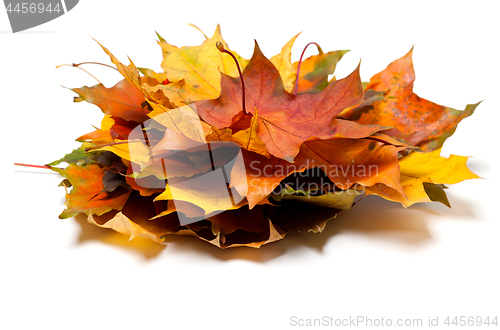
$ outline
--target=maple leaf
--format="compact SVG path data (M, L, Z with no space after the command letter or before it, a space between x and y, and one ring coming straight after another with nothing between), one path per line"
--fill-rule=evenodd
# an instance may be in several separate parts
M105 115L101 122L101 127L92 132L83 135L76 139L76 141L83 142L90 142L95 145L104 145L109 144L114 142L114 139L126 139L132 129L136 127L139 124L136 122L126 121L118 117L113 117L109 115Z
M278 227L274 226L264 211L263 206L259 206L251 210L245 207L230 210L207 217L203 220L191 223L185 226L176 226L177 234L194 235L201 239L206 241L221 248L244 246L258 248L263 245L269 243L282 239L286 234ZM189 203L176 201L168 201L168 205L167 210L150 219L150 221L161 219L168 220L167 224L171 227L166 228L174 233L171 229L173 223L169 220L179 212L191 217L196 217L204 212L193 204ZM181 204L187 204L182 206L182 212L175 207ZM187 206L193 207L190 210Z
M141 196L147 196L156 195L163 192L165 189L165 179L159 179L155 176L151 175L143 177L137 177L137 175L134 175L133 167L128 164L125 179L128 185L134 190L139 191Z
M236 77L238 74L237 68L232 59L219 52L215 46L216 42L221 42L226 49L230 49L222 37L219 24L212 38L205 40L200 46L185 46L179 48L168 43L164 40L160 40L159 43L163 51L163 59L161 66L165 73L168 80L173 83L146 88L151 91L161 91L178 106L190 103L197 100L216 98L220 93L220 81L221 73ZM234 52L232 52L236 57L241 67L246 67L247 61Z
M262 155L268 157L269 157L269 153L264 142L260 139L257 133L258 121L258 110L256 109L254 114L251 119L250 125L247 129L241 130L233 134L231 128L219 129L213 126L211 133L206 136L207 141L226 141L233 142L245 149Z
M139 91L133 84L124 79L111 88L107 88L100 84L90 87L84 87L71 89L76 93L84 100L90 103L97 105L107 115L118 117L128 121L142 122L150 118L146 115L150 111L144 107L145 98L144 94Z
M240 196L245 196L251 209L270 194L281 182L285 177L294 172L304 171L306 167L298 168L282 159L273 156L268 158L262 155L250 152L246 150L242 149L242 156L245 161L243 165L234 166L231 172L230 181L230 186L234 188Z
M379 92L369 89L370 90L365 90L364 94L363 99L360 103L353 106L345 109L339 116L341 118L347 119L355 121L358 121L362 114L373 110L374 108L373 103L384 100L384 96L385 92Z
M99 216L112 210L120 210L128 199L130 191L123 189L118 189L112 192L108 192L104 191L104 186L102 180L104 174L104 170L96 164L89 164L82 166L72 163L66 169L62 169L51 167L51 169L57 172L68 180L71 184L73 188L66 196L66 207L68 208L61 213L60 218L64 219L72 217L80 213L89 214L90 211Z
M111 62L115 65L120 74L130 83L137 88L137 90L141 92L150 105L159 107L171 109L176 108L165 95L160 91L152 91L147 88L148 85L147 82L143 83L144 79L140 76L140 72L133 62L129 57L130 64L127 66L120 62L109 50L99 43L98 43L104 51L110 58Z
M205 217L215 212L228 210L238 208L247 203L243 196L240 196L235 189L228 188L224 179L219 181L220 169L202 175L197 177L198 180L189 180L179 177L169 178L165 191L156 197L155 201L164 200L171 200L173 199L192 203L205 211ZM230 194L231 198L227 198Z
M412 91L415 78L412 61L413 48L406 55L390 64L386 69L371 78L366 90L382 91L388 93L384 99L375 103L373 110L363 113L357 122L366 125L376 124L395 127L384 133L404 140L417 146L426 151L431 151L439 149L447 138L453 134L459 122L463 119L471 115L479 104L470 104L462 111L439 105L421 98Z
M404 195L383 184L378 184L374 186L366 188L366 194L375 194L392 201L397 201L407 207L415 203L424 202L431 202L428 191L434 196L439 189L442 197L432 197L446 204L446 202L442 195L444 193L442 186L437 186L425 185L425 183L430 183L434 185L449 184L455 184L469 179L480 178L467 168L466 164L468 157L452 155L448 158L440 156L441 149L430 152L413 152L399 160L401 174L400 183L404 191Z
M281 240L286 234L270 220L263 211L264 206L259 206L251 210L247 208L242 208L221 213L207 219L210 231L203 234L201 230L196 233L198 237L218 247L223 248L243 246L258 248L265 244Z
M358 124L344 120L332 120L335 116L341 113L345 108L362 101L363 95L359 73L359 67L347 77L337 81L333 81L322 91L316 94L293 95L286 92L279 73L275 66L264 56L256 42L254 53L243 73L243 77L246 87L246 106L252 114L257 108L259 113L257 135L265 144L268 152L276 157L292 162L303 142L312 138L326 139L338 136L343 137L352 137L349 133L353 133L357 137L368 136L386 127L377 125L362 127ZM241 94L242 90L240 79L222 75L221 81L222 91L218 99L196 102L198 112L203 120L219 129L230 127L234 124L233 119L242 112ZM359 127L359 130L352 130L353 126ZM350 129L344 129L347 124Z
M88 213L88 222L103 228L107 228L112 229L122 234L129 236L129 240L139 237L151 240L160 243L164 241L164 235L168 234L177 233L181 228L177 217L173 214L166 216L162 216L155 219L150 219L155 215L157 211L152 201L152 197L144 197L134 192L130 196L120 211L111 211L99 216L92 211Z
M317 167L324 170L328 177L338 186L342 189L347 189L356 183L365 186L370 186L376 183L382 183L400 192L403 192L399 182L399 174L398 153L405 147L398 147L367 139L335 139L327 140L307 141L302 147L297 162L313 168Z
M90 163L92 161L88 156L84 145L81 146L81 147L74 150L71 153L67 154L62 158L58 160L57 160L45 165L51 167L56 166L64 162L68 164L78 163L78 165L82 165Z
M119 140L115 140L115 142L111 144L107 145L102 145L98 146L96 150L109 151L115 154L121 158L135 163L140 164L148 163L150 160L150 155L148 146L140 141Z
M295 163L290 163L282 159L275 157L268 158L258 154L242 150L242 154L246 166L234 166L231 173L231 184L241 196L246 196L251 209L272 192L286 177L295 172L302 172L307 169L316 168L323 171L333 183L342 189L348 189L357 184L365 186L370 186L380 183L387 185L404 196L403 188L399 185L399 174L398 152L407 147L398 147L381 142L365 139L353 139L337 138L339 139L308 141L303 144L300 152L295 159Z
M451 208L451 206L446 194L447 193L443 190L447 188L445 185L441 184L436 184L427 182L423 182L423 186L426 193L430 200L434 202L439 202L450 208Z
M152 78L147 80L145 79L144 78L143 83L145 83L151 86L155 86L159 84L160 83L165 85L166 84L170 83L165 72L158 73L152 70L151 69L138 67L139 72L143 74L144 76L145 77Z
M211 230L214 235L222 234L223 235L228 235L238 230L248 232L259 233L264 231L269 228L269 220L263 212L263 208L260 206L253 212L246 207L239 208L228 212L223 212L206 219L211 222Z
M355 198L364 192L352 189L330 192L318 195L312 195L310 191L297 191L290 187L285 188L281 190L280 194L271 194L272 198L277 201L296 201L312 205L312 206L334 208L340 210L347 210L351 209Z
M208 130L207 124L201 121L195 108L191 106L183 106L175 109L164 111L167 110L161 107L156 107L150 114L151 120L143 125L147 126L154 125L153 121L161 125L165 128L165 132L164 141L161 141L156 149L164 149L168 143L170 148L177 146L183 150L190 148L194 145L202 145L206 144L205 131ZM178 140L177 142L170 145L172 139Z
M293 201L283 201L279 207L264 206L266 212L272 220L274 224L287 233L297 233L301 232L305 234L312 232L313 233L317 233L323 231L328 221L336 217L341 210L329 207L324 207Z
M297 38L300 34L300 33L290 39L283 47L280 53L274 56L269 59L274 65L280 74L283 82L283 87L287 92L292 93L297 77L296 73L297 69L291 61L291 50Z
M91 142L96 145L112 143L113 139L111 135L109 130L96 129L95 131L85 134L76 139L76 141L83 142Z
M319 92L328 86L328 76L334 73L338 62L349 50L332 51L324 54L320 47L320 54L311 56L303 61L301 63L297 87L297 94L310 93L315 93ZM293 65L296 71L299 63L299 62L294 62Z

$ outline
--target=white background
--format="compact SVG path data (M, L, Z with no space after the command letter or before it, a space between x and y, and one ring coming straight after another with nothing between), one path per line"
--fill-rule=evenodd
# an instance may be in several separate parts
M367 316L373 319L423 318L425 326L429 316L438 317L441 325L446 316L500 316L499 254L500 248L497 186L494 180L498 169L498 130L499 27L497 2L418 2L253 1L109 1L83 0L65 16L22 33L12 34L5 11L0 8L0 80L2 196L0 251L0 329L291 329L290 317L306 318ZM484 99L474 115L460 124L455 135L447 142L442 153L473 156L468 165L484 178L451 186L448 192L452 210L439 204L416 205L406 209L378 198L368 198L330 222L323 234L295 235L257 250L246 248L222 250L192 237L171 237L165 246L136 239L130 243L124 236L74 219L58 220L63 207L64 189L57 186L61 178L47 171L14 167L13 162L44 164L57 159L79 145L73 140L99 124L102 114L95 105L71 103L74 93L61 87L91 86L97 82L80 70L66 67L55 70L55 65L89 61L110 62L92 37L102 43L124 62L127 54L137 65L160 70L161 52L156 42L155 30L170 43L179 46L200 44L205 38L185 23L194 23L211 36L218 22L230 47L250 59L255 38L266 56L273 56L294 35L303 30L293 50L293 60L297 60L305 44L316 40L324 50L352 49L339 64L336 75L339 79L352 71L362 57L361 74L365 81L414 47L414 62L417 78L414 92L426 99L459 109ZM122 78L112 69L86 66L109 87ZM306 55L316 54L313 46Z

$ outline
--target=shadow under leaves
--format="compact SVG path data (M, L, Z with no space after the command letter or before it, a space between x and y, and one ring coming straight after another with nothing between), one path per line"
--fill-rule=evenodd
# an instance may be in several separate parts
M145 259L151 259L157 257L166 247L166 245L139 238L129 241L127 236L121 234L111 229L101 228L87 222L87 216L83 214L79 214L74 218L80 227L80 231L77 243L82 244L89 241L97 241L117 247L140 255Z
M223 261L239 259L262 263L286 254L297 248L304 247L313 249L321 253L328 242L341 233L358 233L380 239L393 241L399 244L412 245L417 246L432 239L428 227L429 215L456 218L474 218L473 206L465 200L449 194L452 210L439 203L431 203L417 204L405 209L398 203L388 201L376 196L366 196L349 211L340 212L336 218L329 221L324 231L317 234L300 234L288 235L282 240L263 246L258 249L247 247L241 247L221 249L192 236L170 235L166 236L165 244L160 244L139 238L129 241L127 237L108 229L103 229L88 223L85 216L79 216L75 218L82 229L77 242L81 243L91 240L96 240L138 253L146 259L156 258L166 248L171 248L177 252L191 254L202 254Z

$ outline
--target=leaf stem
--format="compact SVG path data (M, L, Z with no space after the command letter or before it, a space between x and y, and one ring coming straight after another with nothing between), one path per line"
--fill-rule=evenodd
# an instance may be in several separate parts
M194 28L200 32L200 34L201 32L207 41L209 38L200 28L195 25L191 23L188 23L186 24Z
M80 65L93 64L98 65L105 66L118 71L118 69L110 65L97 62L83 62L76 64L74 63L70 65L71 64L65 64L57 66L55 67L58 68L62 66L66 66L79 67Z
M245 105L245 88L244 81L240 67L238 61L234 55L229 51L224 48L223 44L220 41L216 43L216 45L217 49L221 52L228 54L232 57L236 64L239 74L241 80L242 88L242 105L243 113L246 117L248 114Z
M19 166L31 167L35 168L50 169L51 169L50 167L43 165L36 165L20 163L14 163L14 165Z
M69 64L61 64L63 65L59 65L55 67L58 68L65 66L74 67L81 70L85 72L95 79L99 84L102 84L102 82L89 72L86 70L77 66Z
M82 63L74 64L76 63L70 64L64 64L56 66L56 68L59 68L65 66L74 67L79 69L85 72L91 76L97 81L101 84L103 83L96 78L96 77L86 70L82 68L80 68L80 65L91 64L99 65L108 67L118 71L118 69L112 66L105 64L97 62L80 62Z
M323 52L321 48L318 43L314 42L310 42L305 46L300 58L299 62L298 62L296 78L294 90L294 95L297 95L298 91L299 76L300 70L301 65L304 54L309 45L311 45L313 44L317 46L319 54L323 54Z

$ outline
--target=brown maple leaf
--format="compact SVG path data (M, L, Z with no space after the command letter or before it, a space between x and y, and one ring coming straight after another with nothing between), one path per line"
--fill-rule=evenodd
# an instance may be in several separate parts
M101 167L96 164L79 165L75 164L71 164L65 169L51 167L51 169L57 172L67 179L71 183L72 189L66 196L67 204L66 202L67 209L63 211L59 218L63 219L72 217L80 213L84 213L88 214L91 210L95 215L100 215L108 212L112 210L120 210L128 199L130 191L123 189L118 189L112 192L108 192L104 191L103 179L105 172Z
M412 60L413 48L406 55L390 64L386 69L372 77L365 91L371 90L381 92L387 92L383 99L374 103L373 108L363 112L357 122L364 125L371 125L375 124L393 127L385 133L413 144L425 151L432 151L440 148L446 139L453 134L459 122L472 114L479 103L467 105L464 111L456 110L448 107L442 106L421 98L412 91L415 78ZM355 116L354 112L347 116Z
M386 127L378 125L364 126L344 120L334 120L335 116L339 114L346 108L360 102L363 98L363 92L358 68L346 78L332 82L321 92L314 94L293 95L285 91L279 72L273 64L264 56L256 42L253 56L243 72L242 76L245 83L245 96L246 108L250 114L254 114L257 108L259 113L257 135L265 144L269 153L276 157L292 162L303 142L309 139L327 139L335 137L358 138L368 136ZM222 74L221 81L222 93L217 99L196 102L197 108L202 119L218 129L238 127L238 119L243 118L242 89L240 78L233 78Z
M132 83L124 79L119 82L114 86L110 88L106 88L101 83L92 87L85 87L71 89L75 92L84 100L90 103L97 105L105 114L123 119L129 121L141 122L150 118L146 114L150 112L144 105L145 99L144 94L139 91Z
M337 138L339 139L308 141L301 146L300 152L295 159L295 163L290 163L282 159L273 156L269 158L243 149L242 154L245 161L245 168L235 166L231 173L231 184L239 194L246 197L251 208L271 193L281 182L285 178L294 172L302 172L308 169L317 168L323 171L335 185L342 189L348 189L357 184L365 186L370 186L380 183L387 185L404 196L404 192L399 182L400 173L398 159L398 152L406 147L398 147L381 142L365 139L355 139Z

